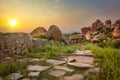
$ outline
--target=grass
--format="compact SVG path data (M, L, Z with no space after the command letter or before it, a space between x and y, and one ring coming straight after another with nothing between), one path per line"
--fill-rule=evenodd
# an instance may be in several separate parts
M50 46L46 46L40 50L39 51L33 50L29 53L25 53L21 56L27 57L38 58L53 59L60 59L61 56L72 53L77 49L80 49L80 45L78 44L74 45L58 45Z
M19 62L15 61L12 62L8 64L9 63L0 63L0 76L5 76L10 74L11 73L17 72L17 71L25 69L27 66L28 65L27 62L25 62L21 64Z
M100 73L96 76L96 80L120 80L120 75L119 77L120 73L120 63L119 65L120 61L120 49L116 49L109 47L101 48L97 46L92 44L93 45L87 45L86 49L88 49L92 50L92 51L99 60L97 61L98 65L101 69Z

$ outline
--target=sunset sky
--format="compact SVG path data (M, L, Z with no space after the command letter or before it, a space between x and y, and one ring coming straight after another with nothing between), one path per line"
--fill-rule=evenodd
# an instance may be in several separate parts
M100 19L103 21L107 20L105 19L110 19L113 21L120 19L120 0L0 0L0 32L30 32L34 29L39 26L45 27L47 30L49 26L53 24L57 25L62 31L63 32L76 31L80 31L81 27L88 26L90 26L95 20L99 18ZM16 24L14 27L11 27L9 23L10 21L11 20L15 20Z

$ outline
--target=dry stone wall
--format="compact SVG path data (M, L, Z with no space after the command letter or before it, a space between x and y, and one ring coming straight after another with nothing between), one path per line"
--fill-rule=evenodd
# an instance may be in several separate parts
M28 33L0 33L0 58L6 57L9 56L13 56L18 54L22 54L22 53L31 51L33 49L40 49L46 45L50 43L46 40L37 39L33 39Z

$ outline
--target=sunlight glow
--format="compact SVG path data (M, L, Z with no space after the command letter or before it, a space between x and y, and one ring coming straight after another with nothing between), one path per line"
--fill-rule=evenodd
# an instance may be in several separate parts
M9 24L11 27L15 27L17 23L16 20L9 20Z

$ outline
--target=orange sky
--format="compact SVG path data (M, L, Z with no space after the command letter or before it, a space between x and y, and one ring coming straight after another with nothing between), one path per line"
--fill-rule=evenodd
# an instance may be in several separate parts
M118 0L89 0L91 1L85 0L0 0L0 32L30 32L34 29L39 26L45 27L47 30L49 26L54 24L58 26L63 32L76 31L80 31L81 27L88 26L90 26L92 22L99 18L100 19L104 21L107 19L112 19L110 20L114 21L117 19L119 19L120 13L119 6L120 8L120 1ZM16 20L17 24L16 26L11 28L9 24L9 20L12 19Z

